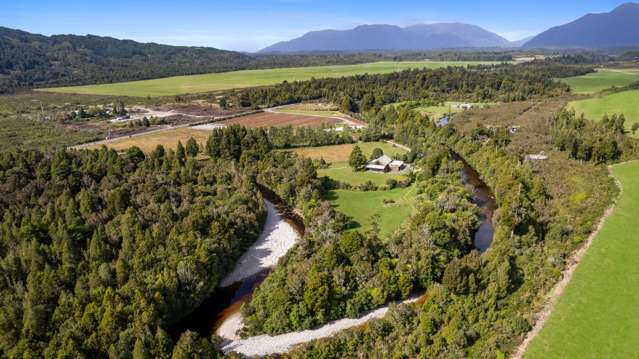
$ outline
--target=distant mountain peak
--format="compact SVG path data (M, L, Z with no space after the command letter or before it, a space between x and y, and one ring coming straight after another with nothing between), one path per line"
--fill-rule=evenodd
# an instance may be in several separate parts
M500 36L475 25L460 23L439 23L437 24L418 24L402 28L396 25L382 24L371 24L361 25L349 30L325 30L309 32L295 39L277 43L260 51L264 53L286 53L319 51L348 52L386 50L422 50L448 48L510 47L510 43Z
M588 14L570 23L552 28L540 34L528 42L523 46L529 48L588 48L592 49L605 48L639 47L639 27L635 25L639 22L639 3L625 3L606 13Z

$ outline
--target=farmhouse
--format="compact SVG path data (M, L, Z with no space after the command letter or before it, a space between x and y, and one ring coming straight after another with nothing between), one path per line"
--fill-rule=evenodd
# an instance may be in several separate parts
M366 167L367 171L384 173L389 172L400 172L406 170L407 168L406 164L402 161L398 160L392 160L388 155L384 155L376 159L369 161Z

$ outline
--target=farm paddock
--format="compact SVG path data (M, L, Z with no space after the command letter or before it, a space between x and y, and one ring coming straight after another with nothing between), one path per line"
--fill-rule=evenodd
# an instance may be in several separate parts
M261 113L239 117L218 122L218 124L225 125L239 125L249 128L272 127L284 127L288 126L297 127L319 128L323 125L332 126L343 123L345 122L337 118L332 118L315 116L292 114L269 112L263 112Z
M195 129L191 127L182 127L160 131L156 131L137 136L122 137L103 143L90 144L86 146L82 146L83 149L98 149L104 145L118 151L122 151L134 146L139 147L143 152L148 153L152 152L159 144L168 149L173 149L177 148L178 142L186 143L192 136L199 144L203 145L206 141L210 132Z

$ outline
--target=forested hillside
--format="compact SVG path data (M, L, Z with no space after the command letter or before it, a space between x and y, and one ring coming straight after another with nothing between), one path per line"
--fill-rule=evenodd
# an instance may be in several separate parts
M11 29L0 27L0 93L19 88L77 84L106 83L202 73L221 72L245 69L355 63L380 60L380 55L371 54L286 56L258 56L210 48L161 45L152 43L139 43L134 41L95 36L58 35L49 37Z

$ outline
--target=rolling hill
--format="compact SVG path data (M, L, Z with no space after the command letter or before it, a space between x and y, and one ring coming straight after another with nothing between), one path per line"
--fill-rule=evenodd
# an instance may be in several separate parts
M552 28L540 34L525 44L524 48L553 48L557 49L574 48L600 49L605 48L638 47L639 43L639 8L639 3L626 3L608 13L594 14L588 14L570 23Z
M439 24L421 24L403 28L398 26L390 25L362 25L350 30L326 30L310 32L298 38L288 41L277 43L260 51L262 53L284 53L330 51L343 52L405 50L420 50L454 48L510 47L510 42L496 34L492 33L477 26L459 23L443 23Z

